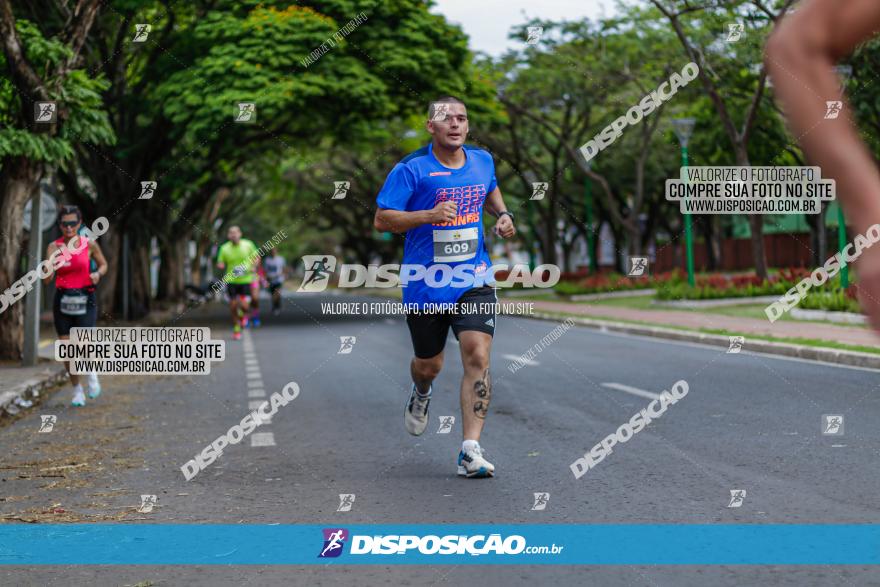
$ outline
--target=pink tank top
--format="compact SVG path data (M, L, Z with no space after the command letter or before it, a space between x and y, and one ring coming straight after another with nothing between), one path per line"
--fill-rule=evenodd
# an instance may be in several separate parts
M72 251L70 259L57 269L55 281L56 288L61 289L79 289L93 286L90 277L90 261L88 241L86 237L81 236L75 241L80 250L77 252ZM53 242L60 247L65 246L63 237Z

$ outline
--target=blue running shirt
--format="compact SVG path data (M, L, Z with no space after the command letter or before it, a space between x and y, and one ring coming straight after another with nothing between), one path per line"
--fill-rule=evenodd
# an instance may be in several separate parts
M422 265L428 268L437 264L446 264L452 268L461 265L460 272L481 277L492 263L484 243L482 219L485 197L497 187L493 157L485 150L467 145L463 146L467 162L459 169L451 169L442 165L433 155L431 143L423 148L408 155L393 168L377 198L379 208L402 211L430 210L442 201L451 200L457 203L457 218L452 222L422 225L409 230L405 236L403 265ZM436 274L429 285L424 278L410 279L403 289L404 304L453 303L471 287L456 279L444 286L435 285L440 278Z

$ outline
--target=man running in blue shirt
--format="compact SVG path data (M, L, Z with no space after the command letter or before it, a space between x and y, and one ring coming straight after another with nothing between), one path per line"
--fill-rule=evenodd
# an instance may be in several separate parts
M432 384L443 366L445 344L450 326L459 343L464 371L460 392L464 442L458 458L458 475L470 477L492 477L495 467L484 458L479 442L492 393L489 362L492 339L495 331L497 297L493 288L481 285L492 281L489 269L491 265L483 234L483 207L498 218L493 231L504 239L515 235L513 215L507 210L497 184L492 156L486 150L464 145L468 131L466 104L448 95L430 103L426 126L433 139L430 144L404 158L393 168L377 198L378 209L374 221L377 231L406 232L403 265L425 266L424 276L410 278L403 289L403 302L409 307L416 305L426 311L407 314L407 320L415 355L411 362L412 390L405 411L405 427L412 435L421 435L427 426ZM428 304L454 306L451 311L433 312ZM444 279L455 270L456 279Z

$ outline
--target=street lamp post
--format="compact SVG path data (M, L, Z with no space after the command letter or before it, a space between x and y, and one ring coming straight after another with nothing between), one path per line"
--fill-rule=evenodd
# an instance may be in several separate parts
M585 182L585 198L584 202L585 208L585 230L590 267L590 273L594 274L598 273L598 260L596 254L596 241L597 237L596 230L593 225L592 188L591 178L586 175ZM592 161L587 161L587 168L591 169L592 165Z
M683 169L682 174L683 182L687 181L686 171L683 170L688 166L688 148L689 140L694 130L695 122L694 118L681 118L672 120L673 128L681 146L682 164ZM695 286L693 245L692 224L691 214L684 213L686 251L688 282L691 287Z
M838 250L842 253L847 243L846 226L845 219L841 204L838 198L837 204L838 220ZM852 75L852 67L847 65L842 66L836 66L834 69L836 74L842 79L841 86L841 98L843 94L843 88ZM840 272L842 288L847 288L849 284L849 271L843 255L841 255L841 270ZM820 229L825 231L825 227L821 226Z
M528 243L529 265L531 271L533 271L536 266L536 257L534 249L534 246L537 241L538 237L534 222L534 217L533 202L530 197L527 203L526 207L527 217L527 222L530 230L531 236ZM529 170L523 173L524 178L531 184L537 183L537 176L533 171Z

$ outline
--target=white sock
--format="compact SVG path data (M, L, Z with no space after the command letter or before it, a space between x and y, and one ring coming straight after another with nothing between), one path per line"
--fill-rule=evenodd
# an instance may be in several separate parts
M88 376L88 384L91 389L93 389L98 386L98 377L96 373L89 373Z
M417 396L423 399L429 397L431 394L432 389L429 385L429 389L426 393L422 393L417 384L416 387L416 392Z
M478 441L468 439L463 441L462 446L462 451L467 452L474 449L479 448L479 444Z
M77 384L73 386L73 388L74 394L81 393L83 393L83 388L81 384Z

